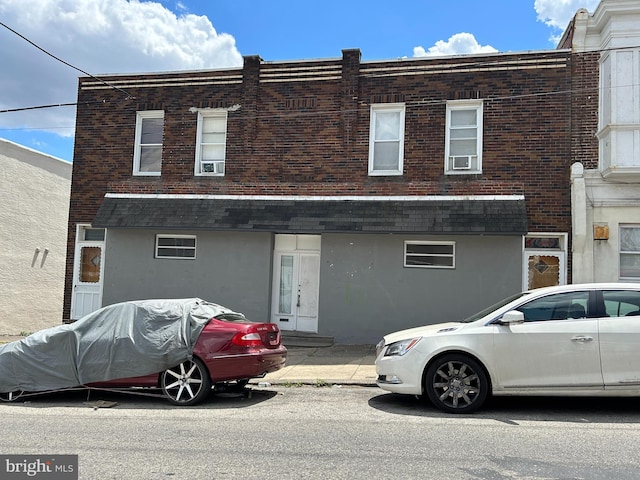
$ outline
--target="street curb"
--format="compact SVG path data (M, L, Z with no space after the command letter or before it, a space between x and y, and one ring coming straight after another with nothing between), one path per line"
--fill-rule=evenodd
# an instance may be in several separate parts
M264 388L279 386L294 388L298 386L312 386L320 389L325 388L330 388L344 386L373 387L377 387L377 383L373 382L347 381L327 381L320 379L313 381L308 379L294 380L281 380L267 381L260 379L253 379L249 381L249 385Z

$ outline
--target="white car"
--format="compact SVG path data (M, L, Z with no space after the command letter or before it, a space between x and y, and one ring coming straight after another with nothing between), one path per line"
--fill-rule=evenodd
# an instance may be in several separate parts
M437 408L449 413L467 413L477 410L491 393L496 396L520 395L593 396L640 396L640 284L626 283L579 284L541 288L517 294L463 321L424 326L387 334L377 346L376 370L378 386L387 391L428 397Z

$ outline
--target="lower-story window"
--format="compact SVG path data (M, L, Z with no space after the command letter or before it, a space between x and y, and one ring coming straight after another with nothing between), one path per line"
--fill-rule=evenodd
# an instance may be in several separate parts
M404 248L405 267L432 268L455 268L455 242L408 241L405 241Z
M184 235L161 235L156 235L155 258L189 259L194 259L196 255L196 236Z
M630 226L620 226L620 246L619 250L620 254L620 279L636 280L640 279L640 225L632 225Z

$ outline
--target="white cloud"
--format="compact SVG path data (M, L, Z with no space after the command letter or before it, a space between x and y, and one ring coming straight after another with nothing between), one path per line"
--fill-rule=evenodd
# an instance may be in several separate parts
M458 33L451 36L446 42L441 40L437 41L435 45L426 50L421 46L414 47L414 57L439 56L448 56L462 54L492 53L498 50L488 45L483 46L479 44L473 35L469 33Z
M534 7L537 14L537 19L545 24L555 30L557 35L561 35L568 25L577 11L581 8L585 8L592 13L598 5L600 0L535 0Z
M91 74L170 71L242 66L242 58L231 35L217 32L207 17L185 13L177 15L155 1L124 0L0 0L0 21L57 57ZM76 98L78 77L83 74L50 57L0 25L0 83L2 90L0 109L5 109L74 102ZM34 128L67 135L72 134L75 118L75 108L54 108L16 113L0 113L0 126L11 128Z

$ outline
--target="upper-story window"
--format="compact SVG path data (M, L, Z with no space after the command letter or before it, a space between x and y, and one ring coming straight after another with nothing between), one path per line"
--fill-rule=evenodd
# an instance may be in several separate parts
M403 171L404 141L405 104L379 104L371 106L369 161L369 175L402 175Z
M226 134L227 124L227 112L214 110L210 111L205 110L198 113L197 139L195 169L195 175L218 176L223 176L225 171Z
M482 101L452 101L447 104L446 117L445 174L477 174L482 172L482 141L483 133L482 128L483 106Z
M161 174L164 111L143 111L137 113L135 140L134 162L133 175L148 175L152 176Z
M599 168L605 179L629 181L636 183L640 180L640 127L640 75L637 67L640 63L640 48L621 48L603 51L600 61L599 129L597 136L599 143Z

